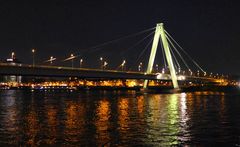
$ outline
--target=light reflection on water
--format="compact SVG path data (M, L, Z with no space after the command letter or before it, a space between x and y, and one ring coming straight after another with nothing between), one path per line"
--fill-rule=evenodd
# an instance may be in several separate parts
M150 146L192 145L213 145L226 143L230 145L236 145L240 144L240 129L239 125L240 121L240 106L239 94L233 95L220 92L200 92L172 94L138 94L135 92L108 92L104 91L92 92L37 92L33 92L10 90L5 91L0 91L0 145L45 145L102 146L100 145L112 146L116 145L121 146L135 145Z
M97 106L96 113L97 116L95 124L96 128L96 132L97 144L102 145L109 141L110 139L109 132L108 132L110 124L109 120L110 118L110 102L105 99L99 101Z

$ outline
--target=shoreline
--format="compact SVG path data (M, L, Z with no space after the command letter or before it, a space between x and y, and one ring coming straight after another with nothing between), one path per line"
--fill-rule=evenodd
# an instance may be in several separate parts
M39 91L46 90L64 90L69 91L67 90L76 91L99 91L103 90L108 91L127 91L131 90L142 93L175 93L188 92L203 91L207 91L226 92L240 92L240 87L236 86L218 86L212 85L210 86L199 86L183 87L179 89L173 89L172 87L164 86L159 86L149 87L148 89L144 89L143 91L142 87L138 86L132 87L120 87L100 86L86 86L88 87L82 86L72 86L74 87L66 86L58 86L38 87L24 86L20 87L0 87L0 90L35 90Z

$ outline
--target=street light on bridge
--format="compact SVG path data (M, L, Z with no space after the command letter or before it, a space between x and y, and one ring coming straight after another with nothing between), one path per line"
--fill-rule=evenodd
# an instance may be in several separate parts
M104 58L100 57L100 69L104 70L103 69L103 59Z
M124 70L124 67L126 63L126 59L125 61L124 59L121 65L122 71Z
M70 54L70 57L67 58L63 60L63 62L71 60L71 64L73 64L71 66L73 69L74 65L74 59L78 56L74 56L74 54Z
M72 69L73 67L74 62L73 62L75 57L74 56L72 53L70 56L72 64Z
M109 64L105 61L104 60L103 69L106 69L106 66Z
M11 54L11 58L14 59L15 59L15 52L12 52Z
M158 72L159 68L158 64L156 64L156 72Z
M36 50L34 49L32 49L32 65L34 68L35 64L35 54Z
M55 59L56 60L56 58L54 58L52 55L48 61L50 61L51 65Z
M104 69L104 65L106 61L103 61L103 57L98 58L100 59L100 69L104 70L102 69Z
M192 74L194 73L190 70L192 69L189 69L190 76L194 75Z
M141 61L138 66L138 71L140 72L142 69L142 65L143 65Z
M83 60L81 57L80 62L80 68L82 68Z
M179 66L178 71L178 73L181 74L181 68Z

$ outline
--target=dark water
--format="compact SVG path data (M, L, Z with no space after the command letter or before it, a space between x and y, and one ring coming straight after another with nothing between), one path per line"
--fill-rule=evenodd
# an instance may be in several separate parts
M202 92L171 94L138 94L132 91L126 92L108 92L104 91L92 92L66 92L46 91L38 92L10 90L0 91L0 145L20 146L37 145L87 146L99 146L103 145L110 146L154 146L191 145L213 146L217 145L234 146L240 146L240 93L231 94L216 92Z

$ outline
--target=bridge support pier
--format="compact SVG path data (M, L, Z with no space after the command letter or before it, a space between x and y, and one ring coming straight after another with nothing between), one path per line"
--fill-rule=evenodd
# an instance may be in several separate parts
M155 58L158 45L160 37L163 45L163 46L167 61L170 72L173 85L174 89L178 89L179 88L177 80L176 72L174 67L172 58L168 43L166 37L165 31L163 25L163 23L158 23L160 24L157 24L153 41L151 52L147 69L146 74L150 74L152 71L153 66ZM145 80L144 83L144 89L147 89L148 84L148 80Z

